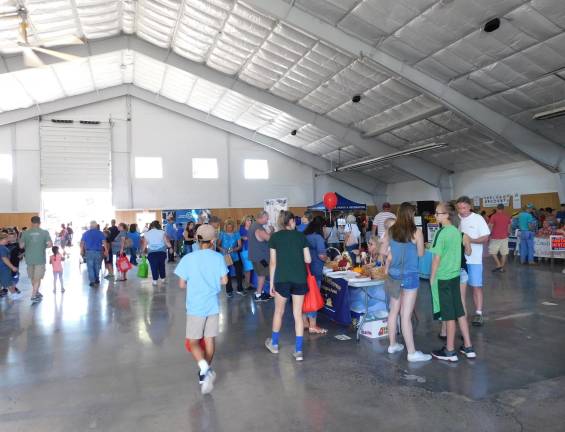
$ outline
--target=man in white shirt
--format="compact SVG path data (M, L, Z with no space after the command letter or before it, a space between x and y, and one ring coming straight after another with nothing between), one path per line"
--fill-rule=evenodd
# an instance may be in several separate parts
M391 212L391 206L389 202L385 202L382 207L382 211L378 213L375 217L373 221L373 225L371 230L372 234L372 238L378 235L378 238L382 238L385 233L385 229L384 224L386 220L391 218L396 220L396 216Z
M473 298L475 306L475 313L472 319L472 325L477 326L482 326L483 322L483 293L482 289L483 283L483 266L482 262L483 252L483 245L488 241L490 233L489 227L483 217L471 211L472 207L472 202L470 198L466 196L462 196L456 201L457 210L461 220L460 227L461 231L470 238L472 252L470 256L465 255L467 265L468 279L468 284L473 290Z

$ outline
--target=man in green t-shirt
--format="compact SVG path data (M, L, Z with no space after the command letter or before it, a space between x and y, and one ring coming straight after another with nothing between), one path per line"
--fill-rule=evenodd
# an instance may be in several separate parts
M435 217L442 227L435 235L431 251L433 255L431 275L430 280L432 291L434 318L440 319L446 323L447 337L446 346L431 353L437 359L455 362L459 360L454 346L455 342L456 322L457 321L464 339L464 345L460 347L460 352L468 358L475 358L476 354L470 341L469 330L461 298L460 285L462 236L458 229L454 226L452 221L457 220L457 215L454 206L448 203L441 203L437 206Z
M20 242L20 248L25 249L25 257L28 275L32 283L32 293L31 300L33 304L42 300L43 295L39 292L41 281L45 274L46 258L46 249L52 247L52 243L49 232L40 228L40 218L34 215L31 219L31 228L23 232Z

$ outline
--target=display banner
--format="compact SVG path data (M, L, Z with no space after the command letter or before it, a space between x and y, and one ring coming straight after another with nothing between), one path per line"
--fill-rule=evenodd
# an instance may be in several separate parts
M347 279L338 278L334 279L325 276L322 281L321 293L324 299L325 304L320 312L327 316L332 320L338 323L345 325L351 324L351 317L349 301L348 284Z
M434 238L435 234L439 229L439 224L435 223L428 223L427 226L427 238L429 243L433 243Z
M280 211L284 210L288 210L288 198L279 198L277 199L269 199L265 200L264 209L269 215L269 220L268 225L273 227L278 231L277 223L277 219Z
M510 205L510 201L511 195L509 194L494 194L492 195L482 196L482 201L483 207L495 207L499 204L503 204L506 208Z
M556 251L562 252L565 251L565 236L559 235L552 235L554 236L550 236L550 250L555 252Z
M519 193L515 193L512 195L513 205L513 209L521 209L522 206L521 201L521 196Z
M165 224L167 219L171 215L172 215L176 223L185 225L190 221L197 223L207 223L212 212L208 209L173 209L169 210L162 210L162 217Z

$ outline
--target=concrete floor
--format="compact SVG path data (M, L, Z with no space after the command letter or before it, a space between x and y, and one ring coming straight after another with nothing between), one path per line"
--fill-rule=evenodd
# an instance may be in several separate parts
M127 284L105 283L99 290L89 288L76 261L69 261L65 270L67 293L52 295L49 273L43 283L44 302L30 307L27 277L20 285L24 292L19 300L0 300L0 431L9 431L193 431L396 431L565 431L565 278L557 266L553 271L547 264L532 268L513 263L506 274L490 274L490 262L486 270L486 326L471 331L479 358L473 362L462 358L457 365L436 361L416 365L408 364L404 356L386 354L386 341L364 339L360 342L335 340L335 335L344 333L354 337L352 330L321 320L331 330L328 336L305 336L305 361L299 365L290 357L293 348L292 321L287 314L278 357L267 352L262 343L269 333L273 304L254 304L250 296L222 300L221 331L215 365L218 377L213 395L202 397L196 378L196 367L184 349L184 293L178 289L171 269L166 287L153 289L149 280L138 280L132 273ZM428 283L423 281L418 303L417 347L427 352L438 347L437 324L432 322Z

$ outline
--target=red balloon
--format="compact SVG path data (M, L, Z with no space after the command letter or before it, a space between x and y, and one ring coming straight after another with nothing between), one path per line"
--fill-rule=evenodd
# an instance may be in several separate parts
M324 205L327 209L331 211L332 210L336 207L338 199L337 200L337 195L333 192L329 192L324 195L323 200Z

